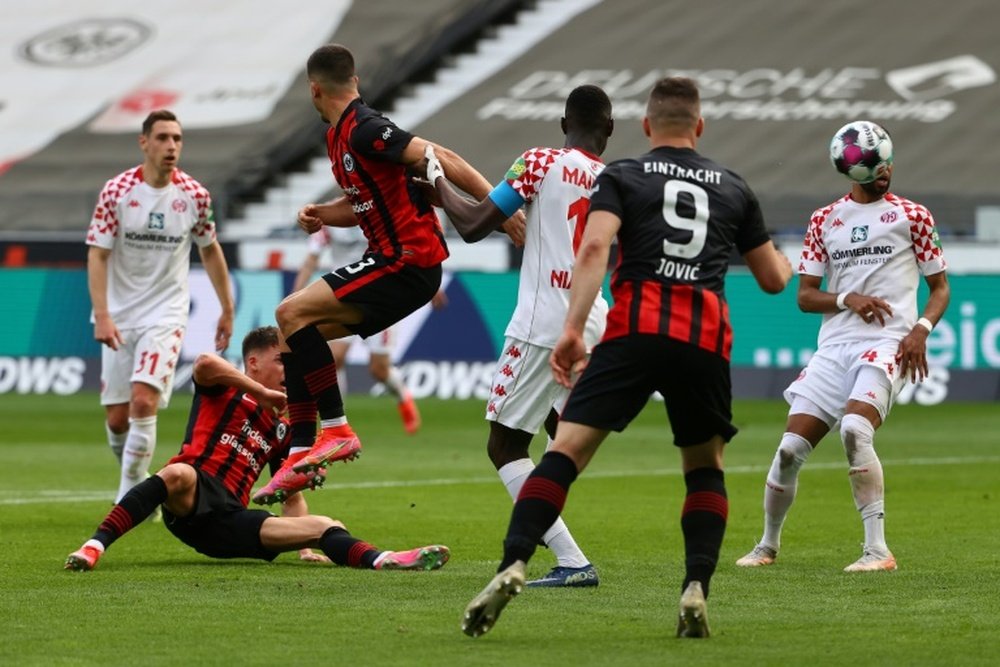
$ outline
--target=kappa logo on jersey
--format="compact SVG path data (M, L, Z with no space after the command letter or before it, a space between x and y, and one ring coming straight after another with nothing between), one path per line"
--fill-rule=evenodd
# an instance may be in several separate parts
M158 212L150 212L148 221L147 228L151 230L163 230L165 227L165 214Z
M171 208L178 213L183 213L187 210L188 206L187 202L181 199L175 199L171 204Z
M342 157L342 162L344 167L347 172L354 172L355 164L353 158L349 153L345 152Z
M864 226L860 226L852 228L851 237L851 241L855 243L867 241L868 237L868 226L866 225Z
M844 225L843 221L838 217L833 220L831 224L831 228L834 228L843 227Z
M131 208L137 208L141 206L140 202L134 199L132 199L128 202L128 206Z
M512 165L505 176L505 180L517 180L526 170L526 164L523 157L519 157Z

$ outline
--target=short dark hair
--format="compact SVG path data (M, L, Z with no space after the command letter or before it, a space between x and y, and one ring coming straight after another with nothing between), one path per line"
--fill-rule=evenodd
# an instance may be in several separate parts
M587 84L579 86L571 91L566 101L565 110L565 117L568 124L586 131L597 131L607 128L612 116L612 107L611 102L604 90L596 85Z
M149 136L155 123L159 121L172 121L179 122L175 114L169 110L163 109L151 111L142 123L142 134L148 136Z
M666 77L657 81L650 93L647 105L646 115L654 125L669 125L694 126L700 118L700 96L697 84L693 79L686 77Z
M270 348L279 346L279 333L277 327L273 326L262 326L254 329L247 333L242 342L242 355L245 361L253 352L271 349Z
M339 44L327 44L316 49L309 57L306 68L307 77L325 87L346 84L355 76L355 63L354 58L350 50Z

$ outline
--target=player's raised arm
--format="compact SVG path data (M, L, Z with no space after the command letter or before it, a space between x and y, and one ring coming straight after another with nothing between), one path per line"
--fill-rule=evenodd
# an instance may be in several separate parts
M240 371L228 361L217 355L202 353L195 360L193 375L194 381L203 386L210 386L221 385L235 388L251 395L265 408L284 409L286 402L286 397L284 393L269 389ZM252 355L246 362L252 363Z
M792 267L787 257L777 249L772 241L767 242L745 253L743 257L748 267L761 289L770 294L776 294L782 292L793 275Z
M432 144L427 143L425 149L427 180L436 191L442 206L456 229L465 241L471 243L480 240L499 228L505 220L516 212L524 200L519 200L512 210L507 211L501 210L491 194L477 203L462 196L451 184L445 176L444 170Z

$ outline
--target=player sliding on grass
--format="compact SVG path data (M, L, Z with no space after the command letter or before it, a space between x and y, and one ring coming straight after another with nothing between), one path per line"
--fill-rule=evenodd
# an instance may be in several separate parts
M373 569L433 570L448 561L449 551L446 546L434 545L397 552L384 551L350 535L342 523L328 517L309 514L302 493L292 494L284 503L281 518L263 510L247 510L250 490L267 463L274 472L287 454L290 438L288 422L278 414L286 405L286 395L280 391L285 379L276 327L262 327L249 332L242 343L246 375L219 356L203 354L196 361L194 371L195 395L184 443L179 454L153 476L132 488L102 521L92 538L66 559L65 568L80 571L92 570L108 546L162 506L164 524L176 537L202 554L216 558L256 558L271 561L281 552L299 550L302 560L330 560L339 565ZM311 552L318 547L326 557Z
M944 260L933 218L925 207L890 193L892 146L887 133L874 123L859 121L846 125L834 138L834 145L843 140L858 149L866 141L877 143L887 161L852 184L850 193L813 213L799 264L798 305L805 312L823 313L816 354L784 394L790 405L785 429L766 480L764 499L765 533L753 550L736 562L741 567L772 565L778 553L782 526L795 497L799 470L818 443L837 424L850 467L849 477L855 504L861 515L865 535L862 557L844 569L848 572L895 570L897 565L884 537L884 486L882 465L873 447L874 433L881 426L906 379L922 380L927 374L926 339L951 300ZM921 273L931 291L920 319L917 315L917 289ZM819 289L826 276L826 291ZM843 158L835 163L840 171Z

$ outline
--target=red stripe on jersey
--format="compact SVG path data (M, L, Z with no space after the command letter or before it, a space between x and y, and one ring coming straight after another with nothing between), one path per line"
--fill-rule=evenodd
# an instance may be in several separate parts
M667 335L672 338L686 342L690 342L692 321L692 310L694 291L690 285L672 285L670 291L669 316L669 323Z
M721 320L721 304L719 298L714 292L707 290L702 290L701 294L703 302L702 306L701 329L698 346L712 352L718 352L718 343Z
M279 421L270 410L263 410L253 398L233 388L228 388L218 393L205 393L197 386L184 444L180 452L167 463L187 463L220 481L245 507L249 500L249 491L270 459L284 455L288 442L289 429L285 427L278 428ZM278 440L278 433L282 434L282 439Z
M658 282L644 282L641 286L641 292L638 316L638 325L637 332L643 334L660 334L660 327L662 300L662 284Z
M724 301L722 303L723 337L721 354L724 359L729 361L731 356L731 351L733 340L733 333L729 318L729 314L728 303Z
M605 332L602 340L608 340L624 336L629 333L629 315L631 311L632 295L632 283L626 282L611 286L613 306L608 313Z

